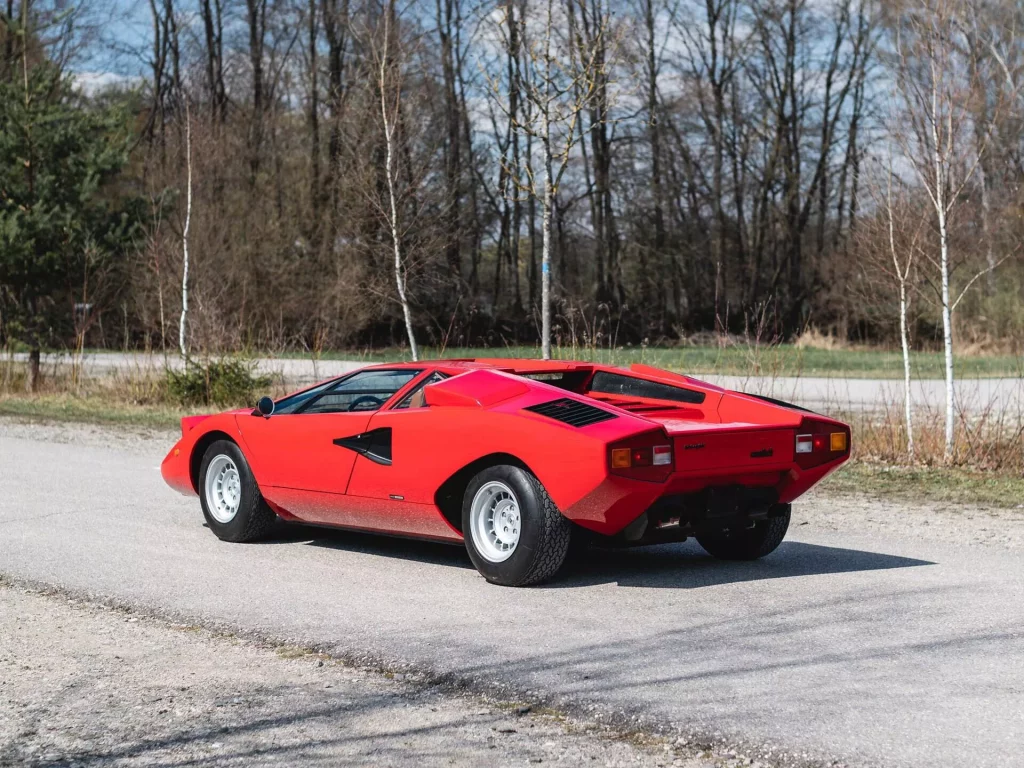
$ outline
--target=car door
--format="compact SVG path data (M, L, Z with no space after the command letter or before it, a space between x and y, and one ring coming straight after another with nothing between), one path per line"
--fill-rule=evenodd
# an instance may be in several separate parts
M339 495L345 495L357 454L340 444L365 432L373 413L422 372L417 368L358 371L342 379L280 401L270 417L240 416L238 422L244 443L248 447L257 481L269 498L271 488Z
M430 437L441 414L426 407L421 396L423 386L448 378L444 373L433 371L422 378L394 405L373 414L366 432L374 439L368 444L378 446L361 453L356 460L346 498L351 509L358 509L362 527L404 534L450 540L458 540L458 535L444 519L434 504L433 491L436 487L436 478L418 471L420 465L418 453L424 450L445 450L444 445L432 445Z

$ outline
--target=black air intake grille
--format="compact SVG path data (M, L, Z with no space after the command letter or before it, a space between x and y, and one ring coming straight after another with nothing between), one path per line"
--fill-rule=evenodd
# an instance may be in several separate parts
M525 408L527 410L578 428L616 418L615 414L582 402L567 398L563 398Z

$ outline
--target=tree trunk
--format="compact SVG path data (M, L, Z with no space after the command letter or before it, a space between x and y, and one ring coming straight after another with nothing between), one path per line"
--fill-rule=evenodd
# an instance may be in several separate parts
M552 240L552 210L554 202L553 189L553 160L551 152L550 125L545 111L543 117L544 167L542 176L543 190L542 215L541 292L542 328L541 334L542 358L546 360L551 359L551 262Z
M953 458L954 438L954 381L952 335L952 311L950 293L950 272L946 215L945 208L939 205L940 256L943 338L946 392L945 393L945 444L944 459L948 462Z
M39 387L41 376L41 349L37 346L33 346L29 352L28 365L28 374L26 384L26 388L28 392L33 394L37 392Z
M255 184L261 162L261 147L263 136L264 99L263 56L266 28L266 0L246 0L249 41L249 55L252 72L252 111L248 141L250 173L250 183Z
M436 0L436 18L440 40L440 49L445 97L445 120L447 136L445 146L445 201L443 212L445 235L445 255L448 268L457 285L461 279L460 217L461 199L460 191L461 175L461 119L456 80L456 59L452 49L453 27L453 0Z
M909 462L913 462L915 452L912 413L911 378L911 369L907 321L908 307L906 284L906 279L900 279L900 323L901 343L904 368L904 399L907 453Z
M388 54L391 40L390 29L391 18L394 13L394 5L392 0L384 11L384 29L383 50L379 72L380 102L385 142L385 171L390 215L388 221L393 247L393 265L397 291L403 314L412 360L419 361L418 351L407 293L407 284L401 249L401 240L396 191L394 163L394 142L397 125L397 117L389 114L387 99L388 87ZM396 102L400 98L401 88L400 83L396 88Z
M320 208L321 198L320 175L320 139L319 116L319 72L318 43L319 31L317 21L317 0L309 0L308 9L308 49L310 60L310 79L309 86L310 92L309 125L311 141L310 152L310 185L311 205L313 221L311 230L314 234L314 239L318 238L320 230Z
M182 236L183 256L182 297L182 309L179 324L179 350L183 359L188 360L188 353L186 341L187 317L189 301L189 289L188 285L190 261L188 243L191 218L192 202L192 168L191 145L191 129L189 109L186 102L186 155L187 177L186 215Z

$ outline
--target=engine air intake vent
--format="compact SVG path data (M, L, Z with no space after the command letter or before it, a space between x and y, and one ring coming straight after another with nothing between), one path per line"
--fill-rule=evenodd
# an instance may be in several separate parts
M585 403L569 398L563 398L529 407L524 409L578 428L616 418L615 414Z

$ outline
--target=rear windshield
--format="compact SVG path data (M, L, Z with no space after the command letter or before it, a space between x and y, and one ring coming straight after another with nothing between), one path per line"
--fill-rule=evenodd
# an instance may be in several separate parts
M582 393L582 387L590 371L585 370L574 370L572 371L536 372L520 373L522 377L541 382L558 388L576 393Z
M599 370L594 376L589 387L590 392L609 394L631 397L657 399L692 404L704 403L705 393L643 379Z

